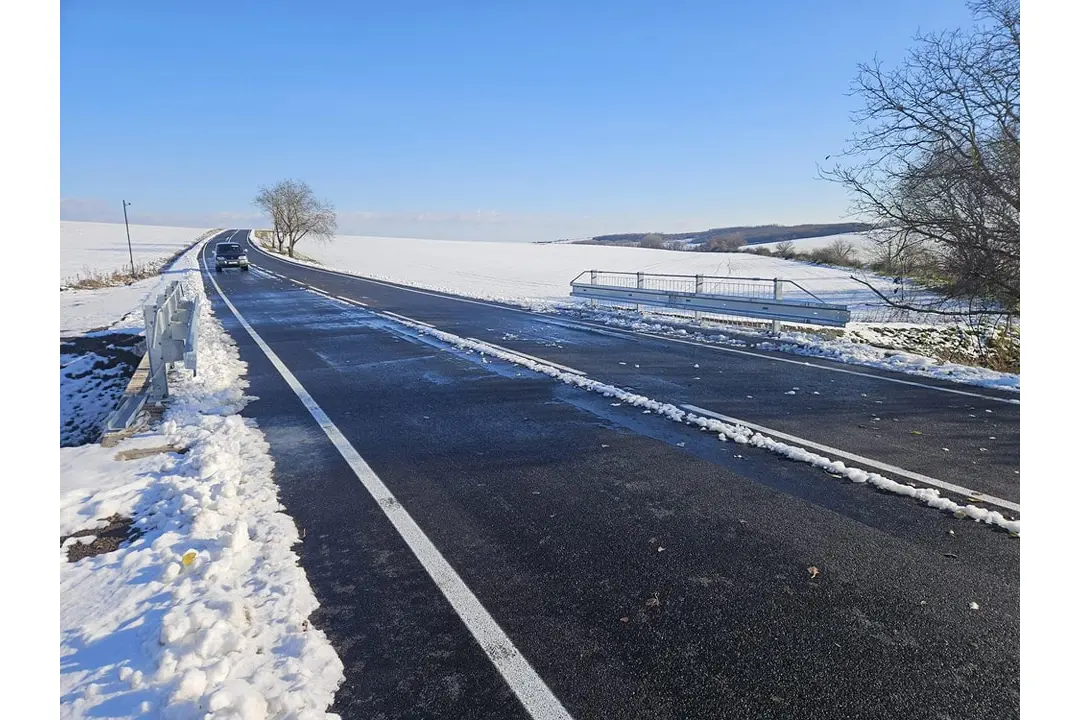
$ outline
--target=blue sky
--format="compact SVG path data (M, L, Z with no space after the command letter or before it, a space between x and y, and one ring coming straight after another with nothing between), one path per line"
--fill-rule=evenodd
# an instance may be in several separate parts
M845 95L859 63L877 56L890 65L902 59L915 33L967 26L970 17L962 0L715 2L351 2L211 3L61 2L61 217L115 222L126 197L135 221L202 226L258 223L250 202L258 187L287 177L305 180L338 208L342 232L477 239L536 240L625 231L676 231L723 225L839 221L847 219L847 198L840 188L816 178L816 164L842 149L855 101Z

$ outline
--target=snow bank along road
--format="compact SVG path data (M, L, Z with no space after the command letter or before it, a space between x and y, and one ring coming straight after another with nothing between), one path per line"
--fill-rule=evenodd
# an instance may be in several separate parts
M215 312L238 343L255 400L246 407L270 442L282 501L301 529L300 559L322 608L313 617L346 663L346 679L332 708L344 717L522 718L1011 717L1019 713L1019 539L1002 528L1019 528L1019 405L1008 395L784 356L680 343L304 267L252 250L253 271L206 275ZM885 478L926 488L918 498L901 497ZM735 418L754 427L727 434L734 442L717 440ZM823 469L815 454L844 462Z

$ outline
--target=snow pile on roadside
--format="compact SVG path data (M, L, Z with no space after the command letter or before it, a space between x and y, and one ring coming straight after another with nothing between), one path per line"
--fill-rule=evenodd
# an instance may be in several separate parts
M170 377L171 403L158 429L131 438L110 449L94 445L61 450L60 534L103 525L102 519L115 515L131 517L139 536L114 551L70 563L61 551L61 717L69 718L150 715L166 718L322 718L343 678L343 666L322 632L310 626L308 618L318 604L291 547L300 540L294 523L282 511L272 477L273 464L262 432L237 414L244 404L244 364L205 301L199 319L199 377L180 369ZM194 249L181 259L187 289L202 293ZM117 453L144 448L164 450L138 459L116 460Z
M1020 378L1018 374L1000 372L980 367L936 360L927 356L894 348L884 348L869 344L854 334L866 329L865 325L854 324L847 333L853 338L824 339L809 333L789 330L781 332L778 337L750 329L740 329L738 338L713 330L704 330L699 322L667 317L661 322L642 319L641 314L599 310L575 309L565 314L625 329L735 348L752 347L810 357L818 357L835 361L976 386L1020 392ZM919 327L919 331L936 332L932 328Z
M913 498L933 508L1002 528L1012 533L1020 534L1020 520L1006 518L1002 513L970 504L961 505L945 497L935 488L921 488L898 482L877 473L847 466L839 460L833 460L802 448L781 442L746 427L698 415L675 406L570 372L476 340L466 338L380 313L382 317L457 347L471 350L522 366L570 385L591 391L675 421L717 433L719 439L757 447L796 461L807 463L830 474L859 484L866 483L882 490Z
M981 367L936 360L927 356L897 349L887 349L844 338L826 341L805 333L793 332L781 332L779 342L762 342L756 347L795 354L837 360L844 363L860 365L971 385L1020 392L1020 378L1018 374L1000 372Z

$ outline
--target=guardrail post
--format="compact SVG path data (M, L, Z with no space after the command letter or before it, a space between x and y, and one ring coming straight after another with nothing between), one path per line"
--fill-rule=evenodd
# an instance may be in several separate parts
M783 283L784 281L778 278L774 278L773 282L774 286L774 300L779 301L783 300ZM780 322L777 320L772 320L772 333L775 335L779 335L780 331Z
M598 284L598 270L590 270L590 284L594 286ZM593 308L597 307L597 300L594 298L590 300L590 303Z
M159 296L159 302L144 305L144 322L146 346L146 353L149 360L150 390L148 396L149 401L156 404L162 402L168 395L166 370L159 336L160 330L159 323L161 306L160 301L164 299Z
M695 294L701 295L703 289L703 284L704 280L703 275L697 274L699 275L695 275ZM699 311L694 311L694 317L696 321L700 321L703 314Z
M636 272L637 282L637 289L644 289L644 282L645 272ZM636 304L636 312L641 312L643 306L640 304Z

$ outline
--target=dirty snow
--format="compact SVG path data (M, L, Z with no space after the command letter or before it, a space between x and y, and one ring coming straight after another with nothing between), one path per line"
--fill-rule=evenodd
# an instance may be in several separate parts
M136 334L110 333L103 335L76 337L60 341L60 447L71 446L95 441L100 433L105 417L118 402L140 359L134 346L141 340Z
M343 675L343 666L322 632L310 626L308 618L318 604L291 547L300 540L294 522L283 513L272 477L273 465L263 433L238 414L245 402L245 366L205 301L200 322L199 377L178 369L170 377L172 400L159 427L143 432L111 449L95 445L61 449L60 535L104 526L102 519L117 514L134 518L139 536L114 551L68 563L63 547L60 554L61 717L264 718L323 718ZM181 258L184 281L190 289L202 293L193 251ZM119 460L116 453L137 448L159 450L139 459Z

